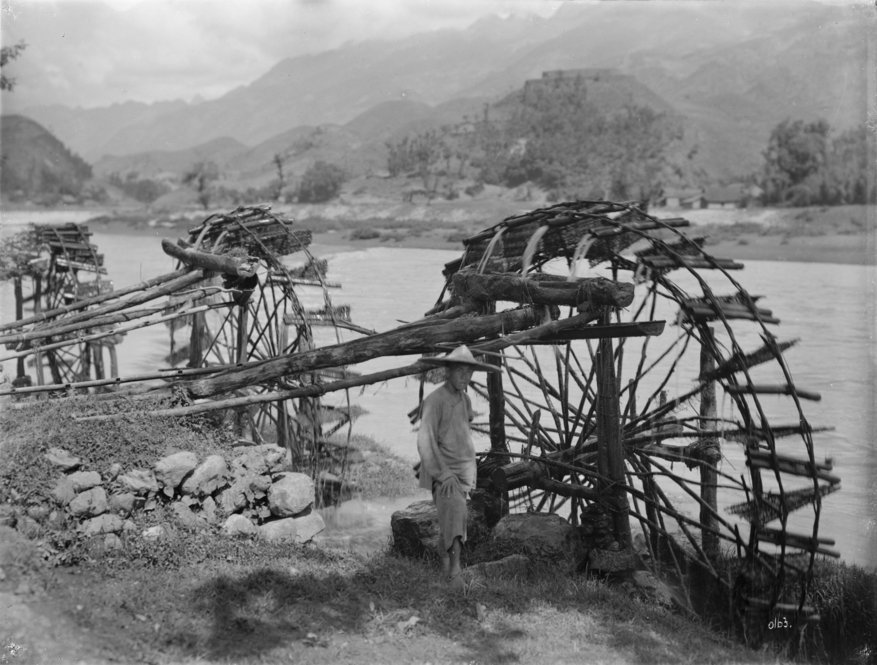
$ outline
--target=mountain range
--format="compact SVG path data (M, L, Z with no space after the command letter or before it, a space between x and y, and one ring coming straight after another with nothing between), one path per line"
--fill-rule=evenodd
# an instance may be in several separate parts
M487 17L462 30L444 29L399 40L353 43L322 53L282 60L261 77L218 98L193 104L178 101L144 104L130 102L102 108L32 107L24 114L43 125L103 174L115 170L176 171L199 159L213 159L244 178L270 172L271 155L284 152L305 161L324 157L352 170L381 168L379 151L361 149L364 145L379 146L390 137L470 117L551 69L609 68L633 78L653 93L654 104L669 108L682 117L703 169L718 181L756 169L771 130L783 118L826 119L837 131L865 123L873 87L873 56L877 23L868 7L830 6L805 0L792 3L565 3L551 18Z

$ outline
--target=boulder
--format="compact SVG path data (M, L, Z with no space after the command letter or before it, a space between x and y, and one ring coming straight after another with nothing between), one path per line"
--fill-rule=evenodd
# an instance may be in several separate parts
M109 496L109 510L113 513L120 515L123 517L127 517L133 512L137 496L131 492L125 492L123 493L116 493Z
M15 510L11 504L3 503L0 506L0 527L15 527L17 519Z
M559 565L566 572L571 572L577 569L585 558L585 552L578 537L577 530L559 515L546 513L511 514L502 518L495 527L490 542L491 549L501 556L519 553L525 554L531 560Z
M44 503L40 503L38 504L33 504L27 507L26 514L30 517L39 522L45 521L53 509Z
M438 556L439 546L439 535L436 509L432 500L424 500L412 504L402 510L394 512L391 517L391 527L394 547L400 554L419 558L425 554ZM468 509L467 526L467 548L472 549L486 541L490 534L487 518L483 510L485 504L470 500L467 505Z
M29 539L38 539L43 533L43 529L37 521L26 515L20 515L17 520L16 527L17 531Z
M255 535L259 533L259 528L252 521L240 514L232 514L225 521L221 529L223 533L230 536L245 535Z
M58 505L63 507L68 505L75 497L77 493L71 480L66 476L60 478L52 490L51 495Z
M182 502L178 501L173 503L172 508L178 522L186 528L196 530L206 529L208 525L205 520L201 517L193 512L189 506Z
M309 542L317 535L325 530L326 526L322 516L316 512L312 512L309 514L301 517L295 518L297 532L295 538L296 542L303 543Z
M266 476L250 474L236 479L231 485L220 493L218 497L220 507L227 514L236 512L253 503L257 500L265 497L267 492L271 485L271 479Z
M118 477L119 483L126 489L139 496L157 492L159 488L158 482L154 474L151 470L135 469Z
M232 473L236 478L251 474L261 475L280 471L290 463L288 449L272 444L253 446L239 446L234 448L235 457L232 461L231 466Z
M123 544L121 538L115 533L107 533L104 537L104 550L110 551L119 550L123 548Z
M109 513L105 513L87 520L81 524L80 531L87 536L92 536L101 534L116 533L121 531L123 527L123 520L117 515Z
M267 522L258 528L259 536L270 541L290 541L301 544L308 542L326 527L321 516L316 513L311 513L305 516L297 518L283 518Z
M156 462L154 469L156 479L166 495L173 496L174 491L180 486L183 481L198 465L198 459L194 452L182 451L164 457Z
M105 491L102 487L94 487L78 494L68 505L68 508L73 515L81 517L93 517L107 512L108 508L108 503Z
M108 468L107 472L106 477L108 481L112 481L116 479L120 474L122 470L122 465L117 462L113 462Z
M199 496L209 496L226 484L229 471L224 458L220 455L211 455L205 459L183 483L181 489L184 494Z
M207 522L212 524L216 522L216 515L217 505L215 501L212 497L208 496L202 502L202 515Z
M157 541L166 538L168 534L167 529L162 525L158 525L149 527L142 532L142 539L149 541Z
M67 476L67 477L73 485L75 491L78 493L97 486L101 484L101 478L99 473L95 471L77 471Z
M51 446L44 456L49 463L65 472L73 470L80 466L81 460L64 449Z
M281 541L285 540L294 541L297 534L297 527L295 518L289 517L268 522L258 527L258 536L269 541Z
M289 472L281 475L268 489L268 504L272 514L281 517L287 517L299 514L306 510L313 504L315 497L315 488L314 483L310 477L304 474L295 472Z

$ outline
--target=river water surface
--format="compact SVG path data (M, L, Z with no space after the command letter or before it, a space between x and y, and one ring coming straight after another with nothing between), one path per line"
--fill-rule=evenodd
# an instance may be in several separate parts
M824 500L820 535L834 538L845 560L867 565L877 564L877 529L874 518L877 507L877 458L875 416L877 411L875 353L874 266L758 261L745 261L745 269L733 275L751 293L765 296L759 304L770 308L781 321L776 333L782 339L802 338L800 343L786 354L796 386L821 393L821 402L804 402L804 413L812 426L831 425L835 430L814 435L818 458L833 457L835 473L842 477L842 489ZM434 304L442 288L442 265L459 256L459 252L381 247L342 252L329 247L312 247L315 256L329 259L329 280L340 282L343 288L332 292L334 304L350 304L355 323L381 332L419 318ZM368 412L356 421L353 431L371 436L412 463L416 459L415 436L405 414L416 405L419 382L413 379L399 379L353 392L350 400ZM94 241L105 255L109 275L117 289L173 270L172 261L160 251L159 236L95 233ZM164 325L131 332L119 348L121 376L155 371L168 353L168 334ZM365 516L379 538L385 538L390 515L404 500L354 505L334 516L336 528L356 528ZM9 321L14 314L11 286L3 283L0 287L0 320ZM362 373L398 366L401 359L384 358L357 366ZM5 214L1 230L6 234L18 226L18 219ZM740 342L747 352L760 345L756 334ZM7 374L15 369L10 361L3 364ZM180 232L168 229L163 234L175 238ZM57 221L80 221L68 214ZM314 305L320 304L320 295L315 292L312 296ZM354 333L346 333L344 339L356 338Z

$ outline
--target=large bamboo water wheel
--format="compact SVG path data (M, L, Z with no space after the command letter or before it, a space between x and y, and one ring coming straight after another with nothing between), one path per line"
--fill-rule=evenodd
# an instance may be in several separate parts
M92 234L85 224L68 223L59 225L33 224L17 238L20 252L13 261L19 266L12 274L17 320L56 310L112 290L112 282L105 278L104 256L91 241ZM79 333L63 333L31 343L23 342L8 347L19 352L16 382L21 385L33 383L34 376L38 385L52 384L65 385L91 379L101 379L114 372L116 361L115 347L118 337L106 337L96 341L84 341Z
M703 239L688 239L679 229L688 224L684 219L659 220L628 204L574 201L510 218L464 241L464 256L446 266L447 286L434 313L461 307L496 312L500 300L539 308L543 322L571 320L587 312L586 324L487 355L505 371L474 387L489 402L489 419L474 426L491 438L491 451L480 462L480 484L505 492L512 511L554 511L581 525L606 551L627 551L635 535L652 567L673 573L688 587L705 572L734 595L750 638L767 627L766 612L780 610L802 622L813 616L805 595L816 556L838 556L819 532L822 497L840 487L830 461L818 459L802 403L820 396L796 387L783 354L795 341L780 342L775 334L780 321L731 275L744 267L735 261L711 257L703 248ZM630 290L601 291L627 282Z
M328 289L339 286L326 280L327 262L314 257L308 249L311 239L311 231L293 228L290 221L274 214L266 207L242 207L231 212L212 215L190 231L187 241L174 245L164 242L165 251L180 256L182 265L192 255L223 256L240 260L236 274L219 274L207 282L215 288L175 294L169 301L169 310L203 309L197 313L172 321L169 360L172 365L184 364L190 368L242 365L315 348L319 329L328 329L328 342L339 342L338 330L345 329L369 333L351 322L349 306L336 306L332 302ZM254 403L236 411L237 428L257 442L270 442L289 447L298 461L328 435L346 425L351 417L350 407L323 406L317 398L302 399ZM270 390L273 384L254 384L238 389L236 394L242 397L259 395ZM348 375L345 368L327 368L307 379L318 380ZM303 258L299 265L289 267L281 257L299 253Z

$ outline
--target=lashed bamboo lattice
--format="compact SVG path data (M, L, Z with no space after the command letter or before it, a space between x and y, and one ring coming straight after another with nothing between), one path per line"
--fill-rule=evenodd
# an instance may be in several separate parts
M327 262L316 259L308 249L312 235L263 207L241 207L228 213L211 215L179 242L162 241L164 251L179 260L176 271L115 292L94 285L88 293L76 279L77 272L91 268L100 276L104 258L83 240L88 236L83 226L37 227L26 266L45 261L50 268L39 273L52 296L28 318L20 311L15 321L0 325L0 339L12 353L2 358L48 357L54 380L48 385L38 377L37 387L24 380L6 394L29 395L47 392L118 388L123 384L135 384L134 392L162 390L173 377L215 374L235 366L314 347L316 327L327 328L334 342L339 341L333 333L341 328L369 333L350 321L350 307L333 305L328 289L339 286L326 280ZM309 466L316 476L326 468L319 463L324 438L347 425L356 408L323 406L314 395L294 400L260 401L254 397L276 385L292 387L282 375L267 382L243 386L237 392L244 402L236 407L235 418L240 434L259 442L274 442L289 448L299 469ZM161 324L171 329L167 367L145 375L119 376L115 361L108 376L98 372L94 377L75 367L71 372L56 374L51 354L76 354L76 350L118 340L125 332ZM309 375L310 381L347 376L345 368L326 369L325 376ZM295 253L305 256L300 266L286 266L282 257ZM44 245L53 252L44 259L39 255ZM162 382L147 388L140 384ZM70 233L80 233L75 243Z
M10 262L19 264L6 277L13 279L13 285L17 320L80 302L113 289L112 282L105 278L104 256L91 241L92 234L85 224L68 223L61 225L36 224L18 234L20 256L9 258ZM20 385L37 384L61 384L92 379L101 379L115 371L117 337L112 335L89 341L78 334L62 334L57 336L37 339L32 343L6 345L11 349L32 348L31 352L17 354L16 383ZM33 376L25 369L26 364L33 370Z
M507 492L512 510L559 511L575 523L603 520L612 526L602 546L623 550L631 546L631 523L639 527L651 565L688 580L693 566L733 592L751 639L756 640L768 622L760 619L770 610L798 613L799 625L814 617L806 594L816 555L837 556L832 541L819 536L821 499L841 486L829 460L817 461L812 428L804 415L802 401L820 396L796 387L782 352L795 342L778 342L772 327L780 321L730 275L744 266L732 260L715 258L703 250L703 239L689 239L679 230L688 224L684 219L659 220L631 205L599 201L564 203L508 219L466 240L463 256L445 267L446 286L434 313L463 307L493 311L500 300L541 307L542 317L559 321L588 309L594 293L576 286L585 272L617 281L622 275L636 284L633 297L619 307L605 306L588 325L532 343L512 346L493 358L505 373L476 387L490 405L489 420L476 426L491 438L491 453L481 461L480 483ZM560 287L580 291L558 311ZM729 556L743 561L730 572L722 564ZM781 395L765 403L764 394Z

